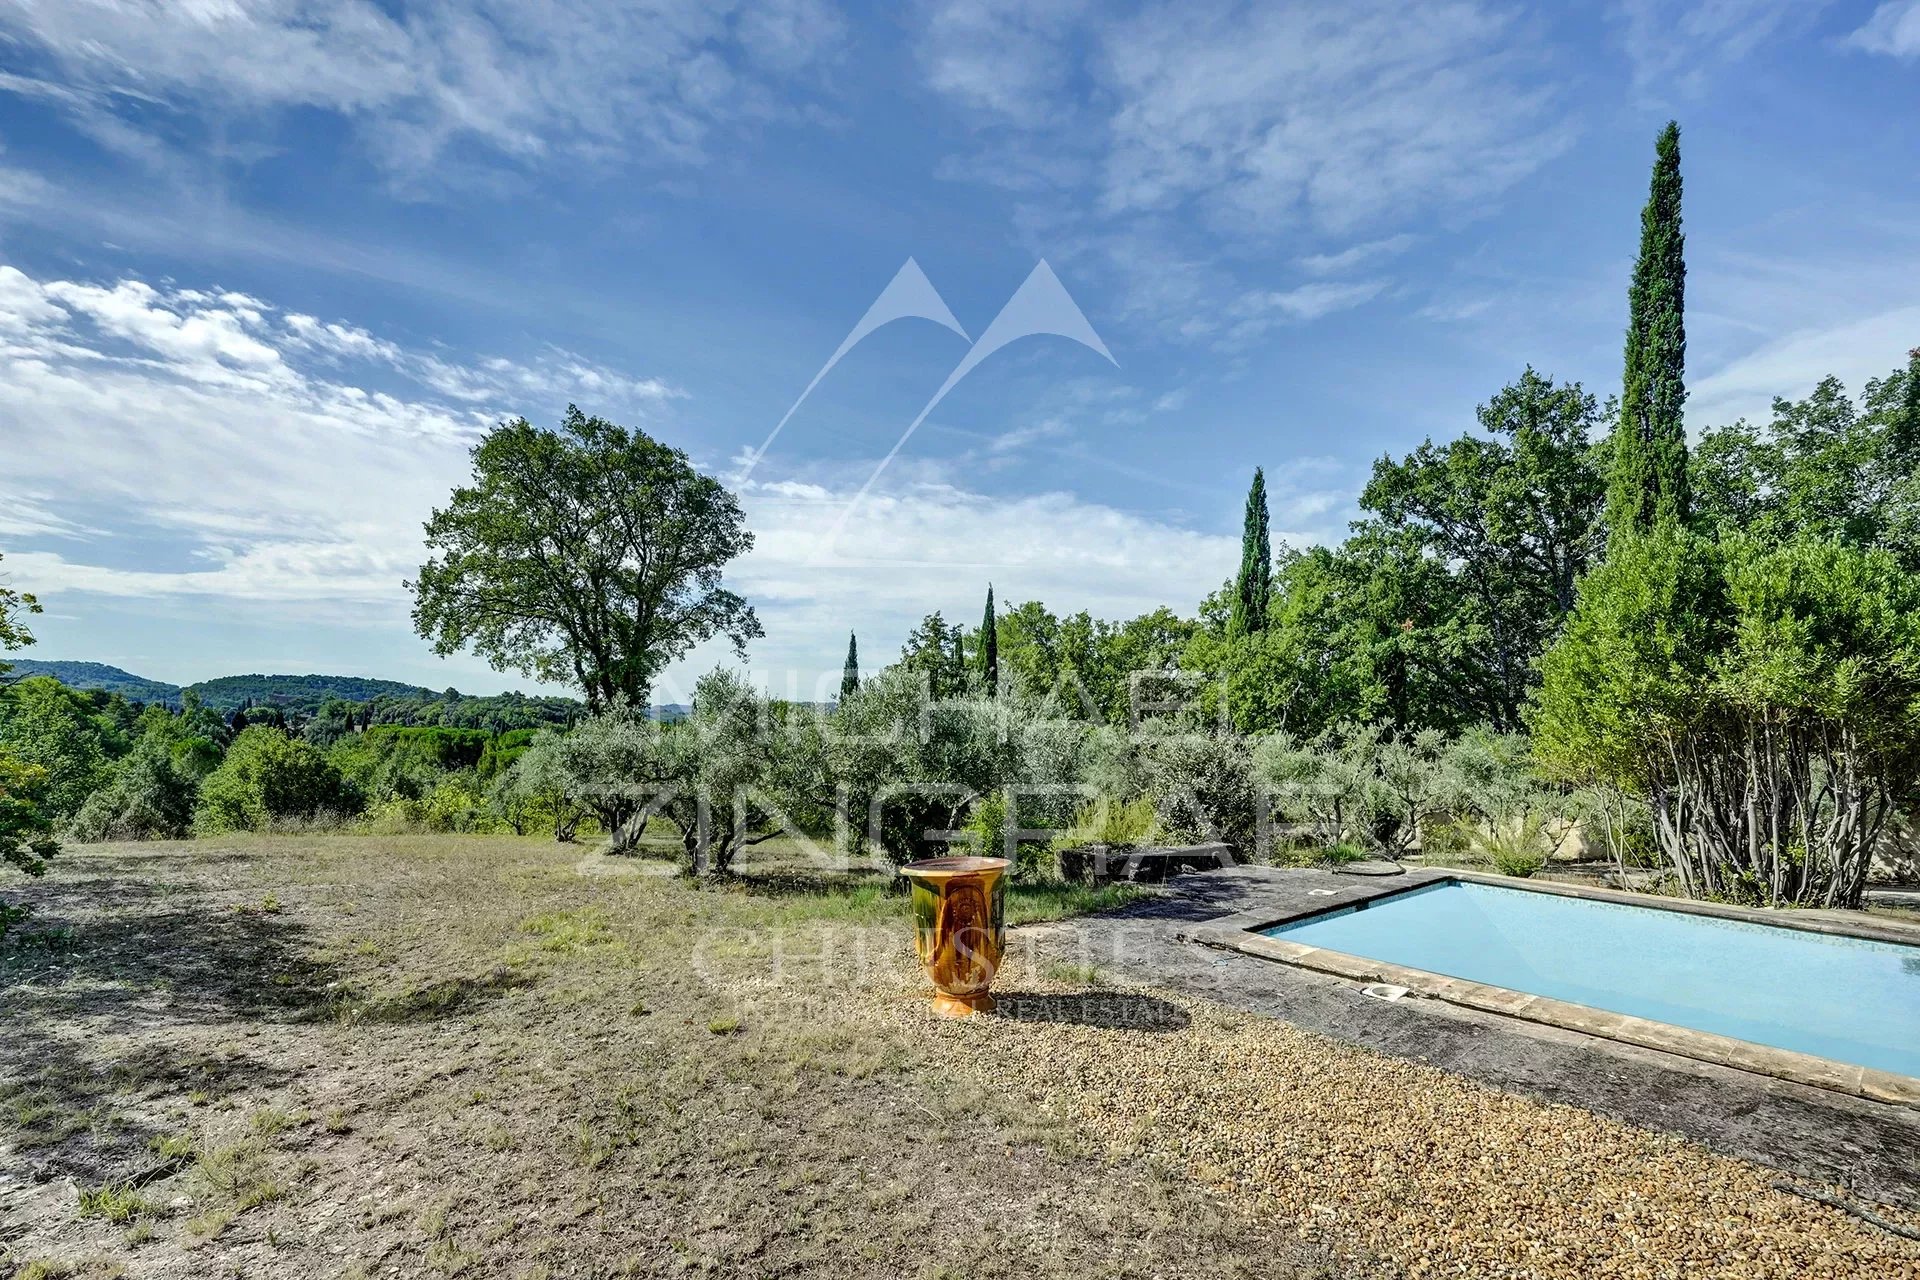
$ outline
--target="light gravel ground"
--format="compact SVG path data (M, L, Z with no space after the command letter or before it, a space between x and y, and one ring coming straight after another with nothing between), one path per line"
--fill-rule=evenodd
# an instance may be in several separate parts
M1141 990L1096 990L1008 1001L1008 1016L935 1024L914 1001L894 998L874 1005L876 1021L911 1027L944 1052L955 1071L1003 1087L1045 1113L1097 1134L1112 1152L1170 1160L1257 1214L1278 1216L1310 1239L1384 1256L1414 1275L1530 1277L1920 1277L1920 1245L1773 1188L1775 1172L1569 1106L1546 1104L1207 1002ZM1016 972L1006 975L1015 990L1061 989ZM1886 1217L1916 1227L1920 1216L1881 1207Z

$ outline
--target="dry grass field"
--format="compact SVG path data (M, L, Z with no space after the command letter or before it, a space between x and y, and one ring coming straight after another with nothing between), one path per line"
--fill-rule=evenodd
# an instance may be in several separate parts
M1146 1158L1109 1160L1089 1136L951 1070L910 1024L879 1028L848 996L877 979L916 998L904 904L878 878L759 870L723 889L660 877L664 862L586 858L578 847L493 838L266 838L67 850L54 873L29 890L38 937L0 963L0 1273L24 1276L488 1276L815 1275L856 1276L1325 1275L1328 1255ZM1089 904L1086 893L1018 895L1013 918L1042 918ZM784 996L752 997L777 972Z
M875 871L810 874L770 847L733 883L705 888L663 875L668 863L504 838L334 836L75 848L23 896L37 905L30 936L0 960L0 1275L363 1277L857 1276L1191 1277L1920 1275L1920 1249L1827 1208L1768 1190L1769 1172L1565 1107L1552 1107L1216 1006L1111 988L1104 975L1049 959L1032 930L1019 930L1000 988L1011 1016L935 1026L926 1016L903 903ZM1039 921L1112 901L1065 889L1016 893L1013 920Z

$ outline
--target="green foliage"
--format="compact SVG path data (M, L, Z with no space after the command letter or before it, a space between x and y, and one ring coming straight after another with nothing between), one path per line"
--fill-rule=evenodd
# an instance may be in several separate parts
M19 676L38 675L51 677L73 689L118 694L127 699L144 703L177 702L182 694L178 686L137 676L116 667L95 662L18 660L13 664Z
M1743 537L1717 543L1682 530L1665 529L1624 541L1582 586L1580 603L1559 644L1548 654L1533 723L1538 754L1558 775L1573 782L1607 784L1650 799L1657 840L1691 894L1781 903L1857 906L1875 843L1897 809L1920 795L1920 587L1892 554L1803 537L1778 544Z
M1227 631L1229 636L1236 637L1257 633L1267 628L1273 583L1272 578L1273 561L1269 530L1269 518L1263 469L1256 468L1245 505L1241 561L1235 583Z
M682 452L569 406L558 431L541 431L520 418L494 429L472 451L474 478L425 524L430 557L413 584L415 628L444 656L471 647L495 667L582 688L592 711L604 711L622 700L643 707L657 673L697 644L723 633L740 649L762 631L751 607L721 583L723 566L753 546L736 499L716 481L697 472Z
M115 765L109 783L93 793L66 827L68 836L82 842L121 840L178 839L190 835L198 792L196 779L176 765L174 750L163 736L144 736L129 755Z
M840 687L840 697L843 701L859 690L860 682L860 671L857 644L857 636L850 632L848 649L843 669L843 675Z
M719 668L696 682L692 714L663 733L662 754L665 774L672 784L663 806L680 831L689 866L698 874L727 874L740 849L782 832L787 826L780 797L792 780L785 771L792 760L790 736L776 724L772 706L737 673Z
M57 853L59 847L52 837L52 824L46 805L47 774L44 769L24 761L0 747L0 867L35 877L44 874L47 861ZM0 938L4 938L10 924L26 913L24 908L11 907L0 900Z
M1388 456L1377 462L1361 503L1378 517L1350 544L1377 548L1346 594L1370 596L1400 612L1398 620L1371 609L1375 628L1403 622L1399 635L1382 637L1372 679L1386 687L1366 705L1345 709L1353 718L1387 717L1399 725L1453 727L1476 722L1517 729L1536 661L1573 605L1575 585L1599 551L1604 485L1588 439L1602 419L1597 401L1578 384L1557 384L1529 368L1477 411L1485 437L1465 436L1442 447L1427 441L1399 462Z
M575 796L575 783L568 773L560 735L548 730L536 734L505 771L498 775L489 790L489 802L497 816L515 835L550 831L559 842L572 842L586 812Z
M1511 876L1530 877L1544 867L1551 851L1551 846L1546 817L1538 813L1529 812L1491 826L1479 834L1476 844L1499 873Z
M906 640L898 665L902 669L924 678L930 699L943 700L962 696L969 690L970 683L963 655L964 627L947 624L941 612L935 611L924 618Z
M269 727L252 727L237 736L222 763L202 784L194 825L203 832L262 831L284 822L311 820L326 813L342 813L351 805L351 795L339 770L316 748Z
M1151 844L1160 838L1157 816L1152 799L1144 796L1123 802L1103 793L1079 809L1075 814L1072 825L1054 838L1053 847L1057 851L1100 845L1119 847L1137 847Z
M1691 516L1691 495L1683 411L1686 395L1684 375L1686 340L1684 322L1685 269L1678 125L1670 121L1658 138L1648 201L1643 211L1640 247L1631 283L1622 399L1612 444L1607 519L1615 537L1647 531L1665 523L1686 524Z
M800 793L825 810L844 802L856 848L876 839L882 852L899 863L938 853L944 845L927 833L958 829L972 803L1018 774L1018 747L1003 729L1011 708L988 699L928 699L918 671L901 664L866 680L857 695L839 707L830 722L816 727L803 724L793 781ZM844 799L833 794L835 786L845 786Z
M431 699L436 695L426 688L388 680L352 676L247 674L215 678L188 686L207 706L226 712L249 706L275 706L305 716L329 700L363 703L382 698Z
M1223 841L1240 849L1252 849L1256 835L1257 811L1252 752L1249 742L1235 733L1174 732L1143 736L1135 745L1138 793L1152 802L1158 829L1169 842L1181 844Z
M1154 686L1180 670L1182 654L1194 632L1194 624L1165 607L1118 624L1095 619L1085 611L1057 618L1041 602L1031 601L1000 613L996 627L996 646L1003 683L1022 697L1038 703L1054 716L1120 725L1132 722L1137 684L1142 702L1151 703L1167 692Z
M91 793L107 779L114 747L124 750L124 743L111 721L97 717L91 699L47 677L29 677L0 690L0 745L21 760L44 769L46 777L45 800L50 816L58 820L76 813Z
M983 689L991 696L997 694L1000 688L998 649L998 631L994 605L993 587L989 583L981 626L977 639L977 657L979 678Z
M1743 421L1706 432L1695 454L1697 502L1703 526L1725 538L1742 533L1776 543L1801 535L1890 550L1909 571L1920 571L1920 426L1911 425L1919 411L1910 405L1920 386L1920 359L1884 379L1870 382L1857 403L1836 377L1824 379L1802 401L1775 398L1771 422L1758 429Z

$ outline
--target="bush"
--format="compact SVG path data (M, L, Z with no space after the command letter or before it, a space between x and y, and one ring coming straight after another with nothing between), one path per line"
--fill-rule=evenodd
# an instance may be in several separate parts
M1542 814L1529 813L1499 824L1480 834L1476 844L1500 874L1529 878L1545 866L1551 851L1547 820Z
M1561 777L1579 784L1608 784L1649 802L1662 848L1688 895L1781 904L1858 907L1875 846L1894 814L1920 790L1920 586L1888 553L1803 538L1768 545L1740 537L1718 544L1683 531L1664 530L1628 540L1582 583L1579 602L1560 639L1542 661L1543 682L1530 717L1541 756Z
M34 877L44 874L46 863L59 848L51 836L52 824L44 806L48 780L44 769L23 761L5 749L0 749L0 866ZM0 900L0 940L4 937L10 925L26 914L26 908L12 907Z
M1246 739L1227 733L1186 733L1144 738L1139 747L1140 792L1152 802L1159 831L1171 843L1222 841L1241 849L1251 848L1255 838L1257 805L1251 752Z
M273 728L250 727L236 737L221 765L202 785L195 827L209 833L243 830L260 831L289 820L311 820L326 813L339 814L350 806L350 793L340 772L314 747Z
M67 826L69 836L78 841L181 839L191 832L198 787L194 780L177 769L172 749L163 739L144 736L131 754L118 763L108 783L90 797Z
M1158 818L1152 800L1145 796L1123 803L1103 794L1081 809L1076 815L1072 826L1055 838L1053 844L1056 851L1082 848L1095 845L1134 847L1150 844L1159 838Z

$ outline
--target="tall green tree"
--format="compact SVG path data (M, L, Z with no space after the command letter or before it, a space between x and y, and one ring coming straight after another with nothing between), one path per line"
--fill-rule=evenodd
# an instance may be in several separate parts
M1246 500L1243 522L1242 558L1236 581L1228 634L1236 636L1258 633L1266 628L1272 591L1273 569L1268 510L1263 470L1257 467Z
M43 767L23 759L4 745L0 745L0 868L9 868L30 876L40 876L59 847L51 836L52 822L47 802L49 775ZM19 621L21 614L41 611L32 594L18 593L0 584L0 653L33 643L33 637ZM10 923L24 914L27 908L13 908L0 901L0 937L4 937ZM10 669L7 663L0 661L0 676ZM11 692L0 689L0 697Z
M989 696L997 695L999 687L999 668L997 626L992 585L989 583L980 633L978 658L981 681Z
M1640 247L1631 282L1622 398L1611 451L1608 522L1615 534L1647 530L1664 523L1685 524L1690 517L1691 497L1684 418L1686 337L1684 323L1685 267L1678 123L1670 122L1658 137L1649 197L1642 214Z
M900 665L907 670L925 675L930 698L938 701L964 695L967 686L966 671L962 655L964 626L948 624L939 610L924 618L907 639L901 654Z
M840 687L840 697L843 701L855 694L860 686L859 664L856 635L850 631L849 644L843 669L843 675Z
M1361 502L1376 518L1358 523L1349 550L1357 551L1368 533L1411 536L1413 549L1434 561L1432 568L1415 568L1392 539L1380 540L1363 563L1386 576L1371 594L1377 599L1401 596L1407 583L1438 595L1428 600L1410 596L1408 643L1421 639L1429 663L1440 651L1449 654L1452 674L1440 684L1441 705L1405 704L1414 718L1402 724L1445 726L1464 719L1485 721L1505 731L1518 729L1521 705L1535 678L1535 664L1575 602L1575 584L1599 552L1605 486L1589 439L1602 419L1599 404L1577 383L1559 384L1529 368L1477 410L1484 436L1466 435L1440 446L1428 439L1401 460L1388 456L1377 461Z
M1743 420L1704 432L1691 464L1699 480L1696 517L1701 527L1723 538L1742 533L1777 543L1802 534L1864 548L1877 547L1893 553L1910 572L1920 572L1920 360L1911 358L1907 367L1870 382L1856 401L1837 378L1824 378L1803 400L1775 399L1769 423L1757 427Z
M111 762L109 744L85 694L72 690L50 677L33 676L9 685L0 701L0 748L23 762L45 770L43 797L50 814L58 820L71 816L108 777Z
M1609 784L1648 799L1656 837L1689 895L1781 904L1858 907L1879 837L1920 789L1920 585L1889 553L1806 533L1781 541L1738 534L1722 540L1674 525L1620 539L1581 585L1579 604L1560 640L1542 661L1544 680L1530 714L1537 759L1567 782Z
M473 483L455 490L448 507L434 511L425 528L431 557L410 587L415 596L414 625L442 656L470 646L494 667L580 688L595 712L622 700L644 705L658 672L698 643L724 633L743 657L746 641L764 634L751 606L722 584L723 567L754 544L734 494L693 468L683 452L569 406L558 430L547 432L519 418L493 429L472 452Z
M21 620L23 615L41 613L42 608L33 594L14 591L0 580L0 650L13 650L36 643L34 637ZM0 676L4 676L11 668L9 663L0 660Z

